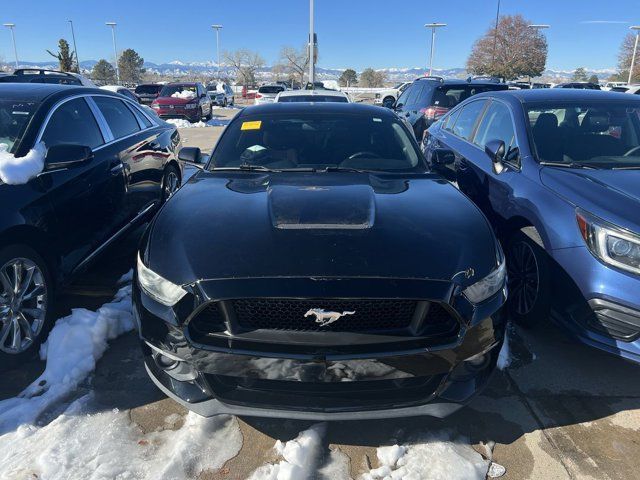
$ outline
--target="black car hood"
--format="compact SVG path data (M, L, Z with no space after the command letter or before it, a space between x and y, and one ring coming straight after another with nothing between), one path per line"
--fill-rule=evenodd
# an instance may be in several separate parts
M555 191L576 206L588 211L610 222L633 231L640 233L640 170L595 170L546 167L541 170L541 180L544 185Z
M441 178L430 175L415 175L407 179L391 175L373 175L354 173L320 173L228 174L200 172L170 200L156 217L148 242L148 261L151 268L174 283L185 284L202 279L268 277L369 277L429 279L450 281L458 272L473 268L477 275L466 281L463 274L456 277L464 284L474 283L495 268L496 248L493 234L485 218L470 200Z

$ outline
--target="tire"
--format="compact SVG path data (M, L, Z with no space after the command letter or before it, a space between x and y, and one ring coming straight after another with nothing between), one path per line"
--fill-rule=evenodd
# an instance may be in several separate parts
M12 245L0 249L0 298L0 371L17 367L34 357L38 351L41 343L45 340L53 324L55 313L53 309L53 301L55 293L51 272L46 262L35 250L25 245ZM14 265L18 265L22 282L18 282L22 289L21 299L16 298L14 293L6 288L16 284L15 270ZM20 336L15 335L17 325Z
M223 105L222 105L225 109L228 105L228 102L226 98L226 96L223 101Z
M172 165L166 167L163 178L162 187L162 196L161 203L166 202L180 187L180 174L177 168Z
M212 109L211 107L210 110L208 114L205 118L205 121L208 121L212 119L213 118L213 114Z
M201 106L198 111L198 114L195 120L194 120L190 123L197 123L198 121L202 121L204 118L204 114Z
M509 289L507 303L510 316L518 324L524 327L532 327L547 321L550 313L550 267L547 253L538 244L520 231L510 238L507 248L508 285Z
M235 104L235 97L232 97L231 101L229 105L232 106L236 105Z

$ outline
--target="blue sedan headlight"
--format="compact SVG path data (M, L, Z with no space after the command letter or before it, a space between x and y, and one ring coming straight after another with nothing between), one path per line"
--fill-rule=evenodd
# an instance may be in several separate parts
M579 209L576 213L578 225L583 238L591 253L604 263L638 275L640 271L640 236L634 233L605 221Z

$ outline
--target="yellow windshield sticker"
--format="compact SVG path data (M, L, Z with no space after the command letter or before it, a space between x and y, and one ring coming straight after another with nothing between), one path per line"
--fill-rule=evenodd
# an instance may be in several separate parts
M257 130L261 129L261 121L250 121L246 122L243 122L242 127L241 125L241 130L245 131L246 130Z

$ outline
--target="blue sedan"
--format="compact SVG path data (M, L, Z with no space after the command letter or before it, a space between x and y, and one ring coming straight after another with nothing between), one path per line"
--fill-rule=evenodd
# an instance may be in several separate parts
M462 103L431 127L422 146L431 166L458 185L488 216L506 246L510 290L509 309L513 320L530 327L550 316L585 343L640 363L640 97L608 92L551 89L492 92L476 96Z

